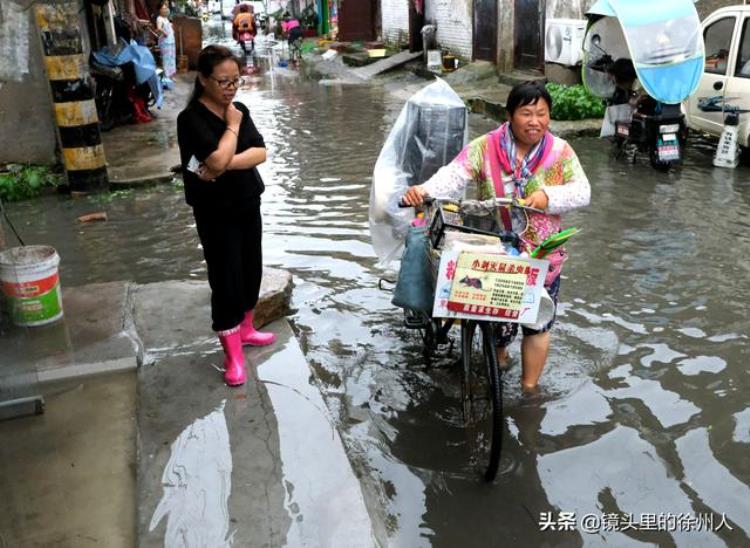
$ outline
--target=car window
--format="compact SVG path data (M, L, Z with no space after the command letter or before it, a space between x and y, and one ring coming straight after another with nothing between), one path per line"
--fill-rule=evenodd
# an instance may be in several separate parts
M741 40L736 63L735 76L747 78L750 78L750 31L750 17L745 17L742 27Z
M713 23L707 27L704 32L704 39L706 56L705 61L705 72L715 74L725 75L727 71L729 52L736 19L735 17L725 17Z

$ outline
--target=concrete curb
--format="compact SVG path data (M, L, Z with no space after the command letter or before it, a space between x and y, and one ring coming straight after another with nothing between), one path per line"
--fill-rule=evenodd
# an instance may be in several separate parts
M37 384L135 369L155 359L146 352L146 348L192 349L195 337L185 337L186 322L193 333L200 333L201 340L217 345L210 323L210 289L206 281L190 280L137 284L130 282L113 282L63 288L64 319L47 326L36 328L10 328L0 348L0 379L9 386L27 386L32 388ZM266 268L262 279L261 292L255 315L257 328L289 314L293 282L291 273L280 269ZM179 305L188 301L190 306L185 308Z
M171 172L167 173L163 173L139 178L131 178L122 180L110 181L109 185L110 190L114 190L132 188L139 188L151 185L155 185L173 182L176 178L181 179L181 173Z

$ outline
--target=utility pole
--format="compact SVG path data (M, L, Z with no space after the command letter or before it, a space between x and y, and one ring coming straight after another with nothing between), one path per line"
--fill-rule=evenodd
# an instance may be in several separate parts
M84 41L81 34L78 10L80 4L71 0L44 0L34 3L35 18L41 41L45 70L50 86L56 120L58 143L62 151L67 182L71 191L85 192L105 188L109 183L93 90L89 79L88 55L84 50Z
M6 248L6 243L4 234L3 219L1 215L0 217L0 251L1 251Z

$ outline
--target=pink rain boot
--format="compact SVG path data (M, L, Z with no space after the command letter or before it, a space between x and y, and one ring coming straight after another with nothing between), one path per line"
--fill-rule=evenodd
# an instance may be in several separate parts
M225 353L224 366L224 379L227 385L232 386L238 386L243 385L246 381L247 376L245 366L245 360L242 348L242 343L240 327L237 327L230 330L218 332L218 335Z
M240 325L242 345L263 346L272 344L275 342L276 338L275 334L260 332L255 329L253 323L253 311L251 310L246 312L243 320Z

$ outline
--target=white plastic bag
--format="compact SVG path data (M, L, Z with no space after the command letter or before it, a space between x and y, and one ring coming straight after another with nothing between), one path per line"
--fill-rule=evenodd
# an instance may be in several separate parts
M632 121L633 107L626 103L625 104L611 105L605 109L605 114L603 118L602 127L600 133L600 138L610 137L615 135L617 122L628 122Z
M468 134L468 111L462 100L445 81L438 79L415 94L407 101L388 136L375 165L371 190L369 215L372 244L382 266L386 267L401 254L403 243L413 216L413 208L398 208L398 201L410 186L424 183L441 167L454 159L465 145Z

